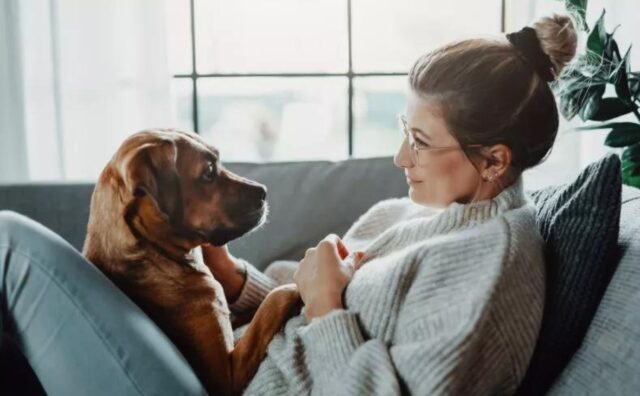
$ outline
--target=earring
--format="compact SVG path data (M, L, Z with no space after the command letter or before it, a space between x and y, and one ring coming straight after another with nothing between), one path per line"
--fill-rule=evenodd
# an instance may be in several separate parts
M493 182L496 177L496 174L490 174L489 176L485 176L484 175L483 180L489 182Z

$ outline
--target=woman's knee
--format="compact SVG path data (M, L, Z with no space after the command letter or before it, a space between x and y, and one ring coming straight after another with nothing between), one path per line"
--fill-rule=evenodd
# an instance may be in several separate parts
M33 220L28 217L12 211L0 210L0 247L11 248L30 251L43 249L46 250L51 247L57 249L62 245L66 249L70 247L61 237L41 224Z
M15 212L7 210L0 210L0 239L4 241L9 234L13 235L20 234L24 233L25 229L31 228L30 226L32 221L25 216Z

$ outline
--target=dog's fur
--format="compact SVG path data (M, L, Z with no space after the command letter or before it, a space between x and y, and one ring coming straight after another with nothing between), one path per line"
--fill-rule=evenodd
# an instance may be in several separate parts
M244 334L235 346L227 302L222 287L205 263L192 251L205 243L220 246L258 226L264 219L266 206L264 186L232 174L220 164L218 151L194 134L171 130L151 130L134 134L125 141L101 173L93 194L87 236L82 254L100 269L153 319L179 348L210 394L240 394L252 378L265 355L267 345L286 320L300 309L300 296L294 285L281 286L270 293L259 307Z

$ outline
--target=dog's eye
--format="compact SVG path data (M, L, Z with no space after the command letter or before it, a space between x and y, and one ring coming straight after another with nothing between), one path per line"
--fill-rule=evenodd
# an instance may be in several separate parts
M202 178L206 181L210 182L214 180L216 175L215 168L214 164L211 162L209 162L203 174L202 173Z

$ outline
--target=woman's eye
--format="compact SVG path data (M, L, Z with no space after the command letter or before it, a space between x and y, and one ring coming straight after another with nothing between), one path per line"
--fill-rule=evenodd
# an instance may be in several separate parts
M215 168L213 163L209 162L206 169L202 176L202 178L206 181L213 181L216 175L215 172Z
M429 144L428 144L422 140L416 138L414 139L417 147L429 147Z

